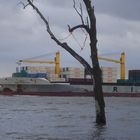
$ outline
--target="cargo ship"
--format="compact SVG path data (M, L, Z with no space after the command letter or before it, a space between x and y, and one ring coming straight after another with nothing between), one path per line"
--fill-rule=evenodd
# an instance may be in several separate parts
M75 86L68 84L70 83L50 83L47 79L43 78L38 78L20 77L9 77L5 78L1 78L0 80L1 90L1 94L4 95L31 95L48 96L70 96L83 95L81 94L86 93L83 88L73 87Z
M94 96L94 92L93 91L94 85L92 80L90 79L75 79L73 78L69 79L69 82L51 82L45 78L41 78L21 77L8 77L6 78L2 78L0 79L1 91L1 95L26 95L45 96ZM103 93L105 97L140 97L140 83L133 80L119 80L115 83L103 83L102 85L103 89Z
M46 63L55 64L55 68L53 67L33 67L29 66L21 67L18 69L16 69L16 72L12 74L12 77L2 78L0 80L0 94L3 95L28 95L49 96L94 96L94 91L93 93L94 85L94 81L86 75L84 68L76 68L70 67L60 68L60 55L57 51L56 56L54 61L45 61L21 60L18 62L31 63L39 63L43 64ZM102 77L103 81L102 85L103 91L104 96L113 97L111 96L120 97L140 97L140 70L129 70L129 72L128 79L125 79L125 68L124 53L122 53L119 61L117 60L108 59L104 58L99 58L101 59L117 63L121 64L120 65L120 80L117 80L117 72L116 68L109 67L107 68L101 68L102 70Z

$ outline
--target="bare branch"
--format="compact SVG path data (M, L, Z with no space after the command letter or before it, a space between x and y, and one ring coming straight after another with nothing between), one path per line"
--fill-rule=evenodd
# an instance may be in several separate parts
M81 22L83 23L81 25L78 25L72 28L70 28L70 26L68 25L68 30L69 30L69 32L73 32L75 30L79 28L82 28L86 30L88 34L90 30L89 28L89 25L87 24L87 25L84 23L84 19L83 19L83 9L82 9L82 4L80 3L80 12L77 10L77 8L76 8L76 3L75 3L75 0L73 0L73 6L75 10L80 17L81 18ZM88 22L87 23L88 23Z
M81 14L80 18L81 17L82 24L84 24L83 16L83 12L82 5L80 2L80 8Z
M84 25L83 14L82 4L80 2L80 12L78 11L76 7L75 0L73 0L74 5L73 6L75 10L80 17L83 25Z
M68 24L68 28L69 32L73 32L75 30L79 28L84 28L89 34L89 27L88 29L87 25L85 25L81 24L81 25L74 26L72 29Z
M17 4L21 4L23 7L24 10L29 4L29 3L26 4L21 1Z
M86 19L87 24L86 22L88 28L90 28L88 16Z
M83 43L83 47L80 49L83 50L86 44L86 40L87 40L88 35L87 33Z
M88 72L92 74L92 72L93 72L91 67L88 63L87 61L86 61L79 55L71 48L69 46L66 42L63 42L63 43L58 40L52 32L49 25L48 21L39 10L31 1L32 0L27 0L29 5L34 9L43 21L45 23L47 30L47 31L52 39L60 46L66 50L75 58L85 67L85 70L86 68Z
M21 1L17 4L20 5L20 3L23 7L24 10L29 4L30 3L25 4L25 3ZM35 0L31 0L32 4L34 1Z

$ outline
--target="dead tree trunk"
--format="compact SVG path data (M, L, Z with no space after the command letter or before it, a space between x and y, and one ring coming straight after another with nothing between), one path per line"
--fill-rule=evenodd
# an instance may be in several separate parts
M80 28L82 28L86 30L89 35L90 39L91 56L92 62L92 68L87 61L80 56L65 42L60 42L52 32L50 28L49 24L47 20L39 10L33 3L33 0L27 0L28 3L25 5L22 3L24 7L24 8L29 5L34 9L46 25L47 31L52 39L60 46L70 53L71 55L81 63L90 74L94 76L95 85L94 88L95 98L96 116L96 123L99 124L106 124L105 111L104 112L105 105L103 96L102 85L101 69L100 68L97 55L97 50L96 43L97 45L96 32L96 19L94 13L94 7L92 7L91 2L91 0L83 0L84 4L85 4L90 22L90 23L85 24L82 15L82 8L79 9L81 9L81 13L79 13L75 7L75 0L74 1L74 7L77 12L81 18L82 24L76 26L72 28L71 29L69 25L69 31L72 32L77 29Z
M96 123L100 124L104 124L106 123L105 112L105 104L103 95L102 86L102 75L98 60L97 47L97 39L96 24L96 20L94 12L94 8L91 4L91 0L83 0L85 4L89 18L90 22L89 33L90 41L91 55L93 70L93 74L95 82L94 93L95 91L95 96L96 112Z

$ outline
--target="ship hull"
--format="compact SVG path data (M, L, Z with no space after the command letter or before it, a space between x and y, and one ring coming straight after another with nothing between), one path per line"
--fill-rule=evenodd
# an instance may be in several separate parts
M85 93L83 92L23 92L21 93L17 92L13 92L10 91L6 92L2 92L1 95L11 96L18 95L22 95L37 96L54 96L63 97L61 96L68 97L79 96L83 97L81 96L86 97L94 97L95 94L92 92ZM140 97L140 93L103 93L104 97Z
M22 78L4 78L6 79L2 79L1 86L1 95L12 95L10 96L17 95L23 95L42 96L87 96L94 97L95 93L94 95L93 88L94 88L92 84L86 84L88 85L83 84L79 84L57 83L50 83L41 79ZM109 84L104 84L102 85L103 89L103 93L105 97L140 97L140 84L129 84L107 83Z

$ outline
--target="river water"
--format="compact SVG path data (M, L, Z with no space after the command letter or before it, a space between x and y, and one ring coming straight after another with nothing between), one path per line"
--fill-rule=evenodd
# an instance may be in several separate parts
M106 106L106 111L107 125L103 127L99 126L96 126L95 121L95 105L94 98L90 97L48 97L26 96L0 96L0 140L140 140L140 98L127 98L111 97L105 98Z

